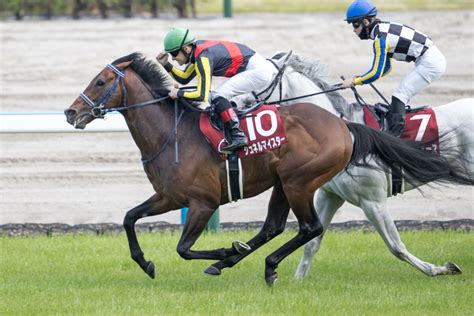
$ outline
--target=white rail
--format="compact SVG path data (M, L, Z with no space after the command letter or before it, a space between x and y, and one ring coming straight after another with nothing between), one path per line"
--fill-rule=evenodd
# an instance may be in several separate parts
M87 125L87 127L83 130L79 130L67 123L64 113L60 112L0 112L0 133L53 133L76 132L121 132L128 131L128 128L122 115L118 113L110 113L107 115L105 120L97 119Z

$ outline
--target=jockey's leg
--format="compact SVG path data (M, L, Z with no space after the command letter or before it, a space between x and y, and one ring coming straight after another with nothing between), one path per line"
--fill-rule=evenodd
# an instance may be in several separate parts
M258 54L255 54L249 61L245 71L239 73L230 78L217 87L213 93L217 96L221 96L229 100L235 98L236 96L247 95L245 98L236 98L237 106L240 107L247 104L247 100L251 103L256 99L253 97L252 92L258 93L259 92L266 89L272 82L277 71L273 64Z
M398 87L394 92L392 96L392 102L390 110L387 117L388 121L388 132L393 135L399 137L403 129L405 119L404 114L404 106L408 103L410 99L434 81L438 79L444 74L446 67L446 62L443 55L436 46L432 46L415 62L416 66L402 81ZM403 106L403 112L401 109Z
M393 93L391 105L387 117L387 132L398 138L402 133L405 122L405 106L413 96L429 85L429 83L415 68L404 78L398 87Z
M388 122L387 130L390 134L396 137L400 136L403 130L405 123L405 103L404 103L396 97L392 95L392 100L391 104L390 109L387 116L387 124Z
M246 146L248 143L247 138L244 133L240 127L239 120L235 112L230 103L226 98L219 96L212 99L212 103L214 104L216 111L219 115L224 125L224 134L228 145L221 149L227 151L232 151L239 148Z

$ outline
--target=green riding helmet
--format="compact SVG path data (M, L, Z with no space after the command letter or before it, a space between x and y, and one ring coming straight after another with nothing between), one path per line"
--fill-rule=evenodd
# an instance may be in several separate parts
M175 51L181 49L183 46L194 43L195 41L194 35L187 29L183 28L172 28L166 35L164 41L164 49L167 53Z

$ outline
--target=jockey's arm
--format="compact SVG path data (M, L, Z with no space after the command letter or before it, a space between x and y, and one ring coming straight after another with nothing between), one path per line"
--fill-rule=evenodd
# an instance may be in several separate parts
M382 76L383 77L387 75L392 71L392 67L391 60L392 59L388 58L387 57L386 62Z
M174 79L181 84L186 84L190 82L196 75L195 68L195 64L190 64L186 67L184 71L181 70L175 67L170 63L167 63L164 67L173 78Z
M211 85L212 71L209 60L207 57L202 56L197 58L195 64L195 72L198 78L197 89L193 91L185 90L178 90L177 97L183 97L191 101L196 101L203 102L208 101L209 95L211 89Z
M391 69L390 60L388 56L389 45L383 37L375 40L373 45L374 57L371 69L364 74L355 78L354 80L354 84L357 85L369 84L370 83L389 73Z

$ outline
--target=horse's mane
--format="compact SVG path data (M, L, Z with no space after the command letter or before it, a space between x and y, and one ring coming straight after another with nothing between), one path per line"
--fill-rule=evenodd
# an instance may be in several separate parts
M319 60L308 58L302 57L293 53L289 59L288 64L296 71L302 74L314 82L317 86L323 90L329 90L335 88L322 79L326 76L326 66L322 64ZM345 98L337 91L333 91L326 94L328 98L331 102L335 109L337 111L342 114L346 117L351 117L350 108L349 104Z
M130 68L136 72L141 78L157 95L162 96L167 95L169 91L169 87L172 83L170 76L166 72L163 67L156 62L152 60L147 59L143 54L138 52L133 53L119 58L112 63L114 65L119 64L123 62L132 61Z

